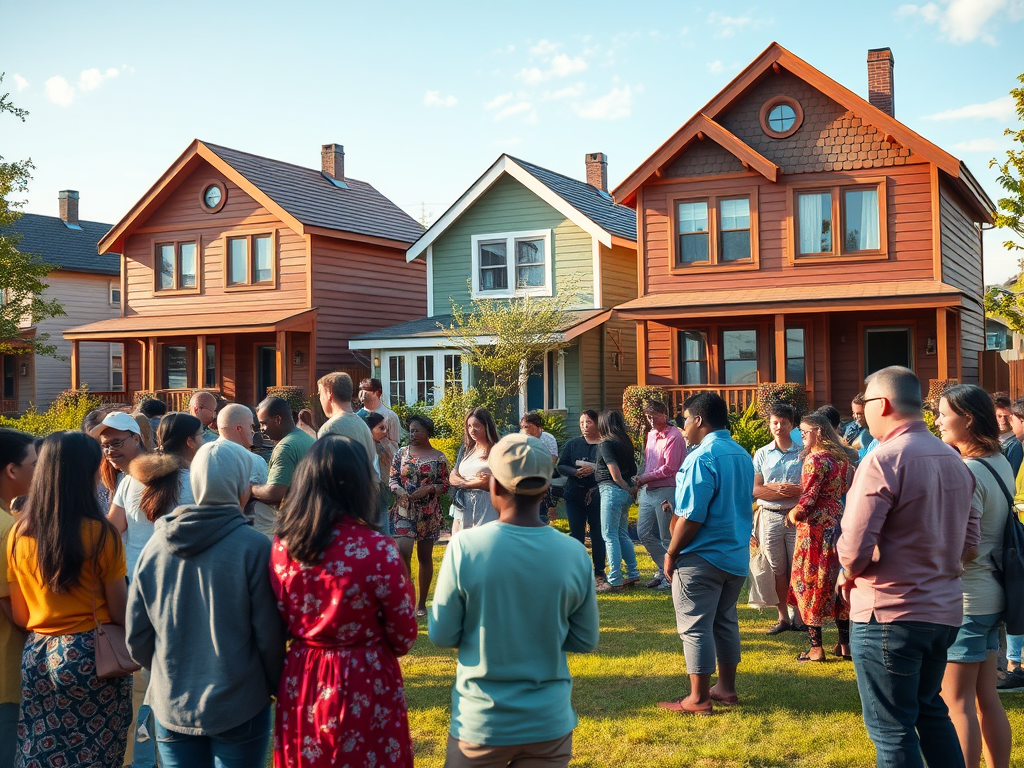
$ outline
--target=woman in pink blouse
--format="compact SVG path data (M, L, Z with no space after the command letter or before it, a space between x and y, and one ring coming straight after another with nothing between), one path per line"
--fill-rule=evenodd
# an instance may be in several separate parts
M319 439L300 462L283 509L271 556L271 584L292 641L285 662L275 714L274 764L276 768L352 765L412 767L413 758L399 657L410 651L417 634L413 589L394 541L370 529L368 521L374 518L376 491L366 471L367 459L363 446L338 435Z

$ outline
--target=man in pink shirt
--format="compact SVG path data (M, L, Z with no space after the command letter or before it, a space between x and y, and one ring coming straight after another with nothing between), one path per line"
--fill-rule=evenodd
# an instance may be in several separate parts
M876 749L878 766L923 767L922 752L929 768L964 767L959 741L940 693L949 645L955 640L962 617L961 573L964 556L979 541L979 520L971 508L975 480L958 454L929 432L922 419L921 382L911 370L894 365L867 377L863 408L869 431L880 443L860 464L848 495L838 547L842 587L851 604L851 646L866 727Z
M636 484L640 490L637 498L639 510L637 532L642 543L655 564L655 576L646 586L667 591L671 589L670 581L664 576L662 568L671 536L669 526L672 515L671 507L667 512L661 507L666 500L671 504L675 498L676 475L686 455L685 441L681 431L668 423L668 408L661 400L650 400L644 407L644 413L651 427L646 440L643 473L636 478Z

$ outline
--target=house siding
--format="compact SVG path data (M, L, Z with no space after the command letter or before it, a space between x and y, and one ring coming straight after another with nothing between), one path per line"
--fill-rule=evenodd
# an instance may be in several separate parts
M471 299L468 283L472 272L471 238L475 235L545 229L552 229L552 251L556 255L552 270L556 293L567 288L572 281L579 281L574 290L580 294L580 302L572 308L593 307L593 256L591 236L543 201L518 181L507 175L502 175L480 198L432 244L434 311L439 314L448 314L453 301L465 307Z
M964 291L966 295L963 306L960 311L962 368L963 383L978 383L980 354L985 348L984 312L981 300L984 291L981 236L959 195L951 190L946 181L941 181L939 188L940 230L943 281ZM950 378L956 377L956 360L950 355ZM950 334L955 333L955 328L950 328Z

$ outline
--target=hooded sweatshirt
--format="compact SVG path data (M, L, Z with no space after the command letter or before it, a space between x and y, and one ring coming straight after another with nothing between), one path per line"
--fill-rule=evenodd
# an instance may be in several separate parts
M190 475L195 505L179 507L156 523L154 533L141 553L129 592L127 618L127 643L132 658L151 671L148 701L159 722L171 731L189 735L215 735L240 725L262 712L277 689L284 651L283 629L269 581L270 540L245 523L238 499L247 493L250 464L246 450L225 440L202 445L193 462Z

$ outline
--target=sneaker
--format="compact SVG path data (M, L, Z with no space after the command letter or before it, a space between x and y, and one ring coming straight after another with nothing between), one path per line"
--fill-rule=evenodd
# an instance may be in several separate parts
M667 579L663 577L661 583L655 588L659 591L671 591L671 582Z
M651 589L659 587L662 582L664 581L664 577L659 573L654 576L650 581L645 584L646 588Z
M1018 668L1006 673L997 683L996 688L1000 693L1020 692L1024 691L1024 670Z

